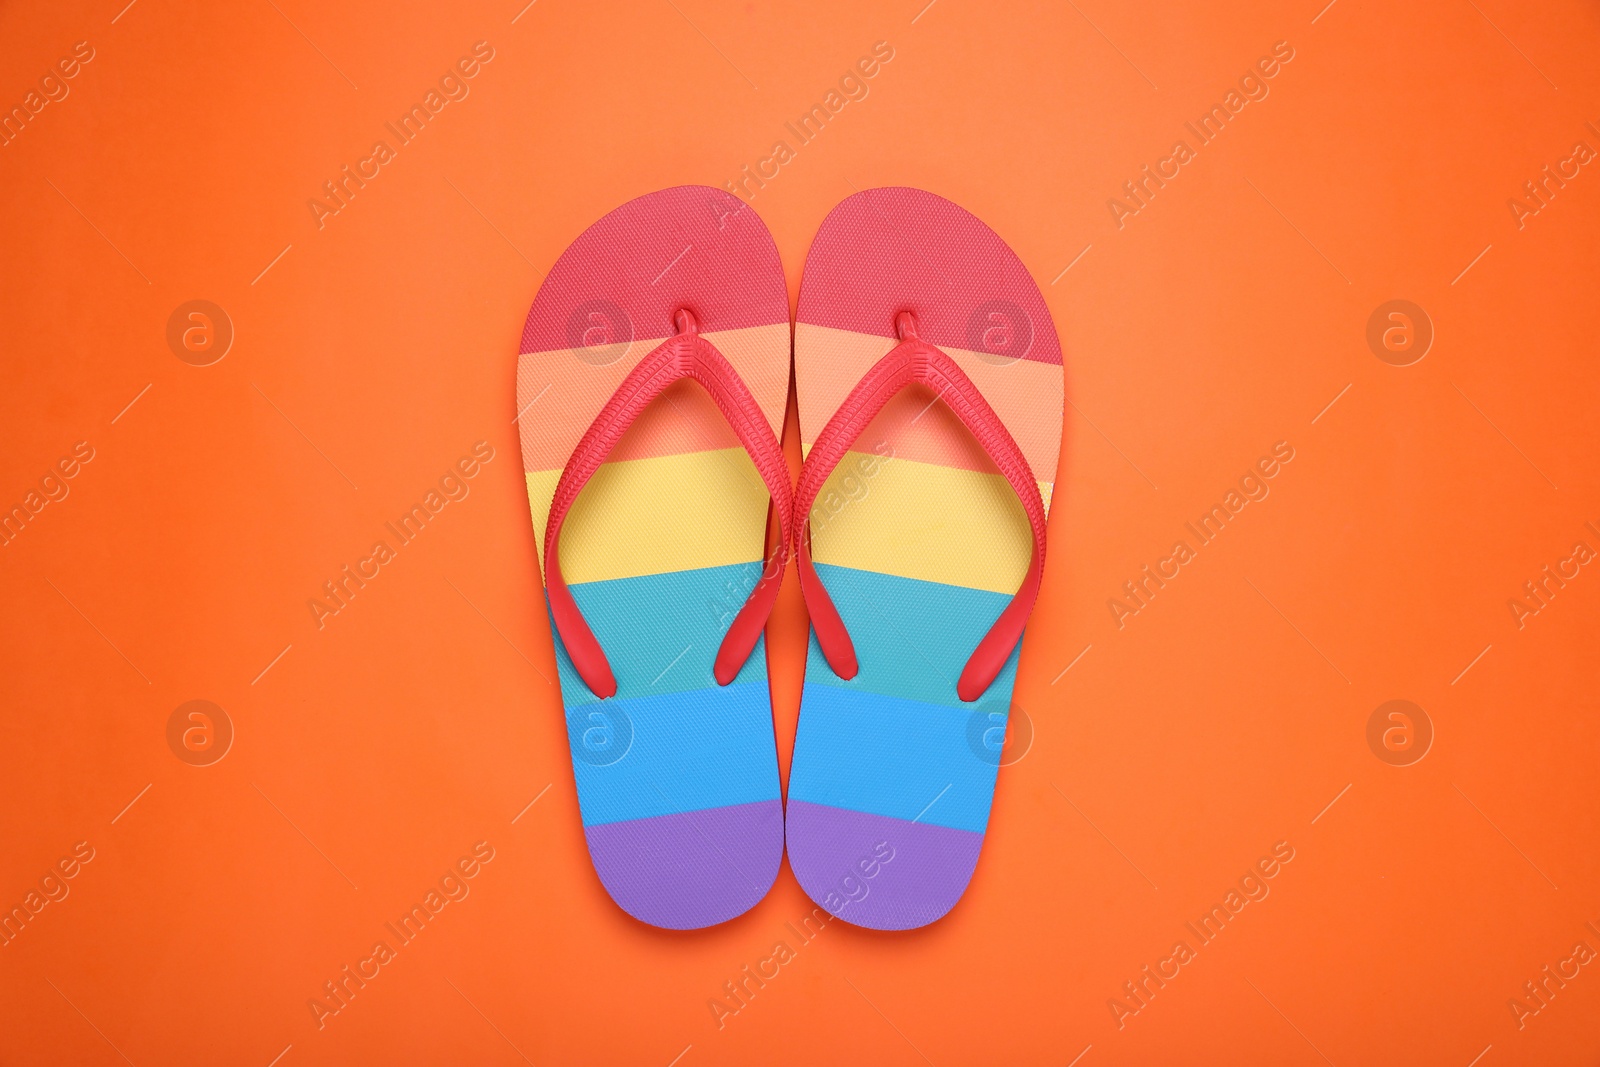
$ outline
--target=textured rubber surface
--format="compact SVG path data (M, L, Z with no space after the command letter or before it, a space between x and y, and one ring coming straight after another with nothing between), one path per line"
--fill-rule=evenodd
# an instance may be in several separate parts
M1018 651L978 701L960 701L955 686L965 661L1021 584L1030 556L1029 526L1014 492L975 440L929 390L912 386L886 405L832 476L809 515L817 570L855 642L860 672L847 682L832 672L812 634L788 793L787 839L790 862L803 888L823 907L852 923L879 929L908 929L936 921L953 907L971 880L987 825L1000 758L997 739L1008 715ZM1050 506L1060 444L1063 398L1062 354L1053 323L1034 281L1008 246L982 222L950 202L920 190L887 187L858 193L834 208L811 244L802 283L794 338L800 439L805 452L861 375L896 345L895 315L911 310L921 337L946 352L975 383L1016 440ZM868 867L874 872L870 896L851 901L848 886Z
M692 381L673 384L641 415L579 495L561 531L561 568L574 598L605 653L619 685L615 696L601 702L578 676L556 634L559 678L585 835L597 874L618 906L645 923L678 930L708 926L743 913L770 889L782 857L783 829L764 641L759 643L731 685L718 686L711 668L724 633L761 574L769 496L751 462L710 398ZM535 532L542 544L556 482L575 445L627 372L673 332L672 315L681 307L694 312L703 334L736 368L775 434L781 431L787 388L790 328L784 278L772 238L754 212L723 191L679 186L619 206L578 237L552 268L529 311L516 380L523 459Z

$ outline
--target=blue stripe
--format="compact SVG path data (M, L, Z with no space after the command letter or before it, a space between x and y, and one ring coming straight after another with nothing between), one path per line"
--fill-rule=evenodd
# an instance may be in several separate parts
M699 569L571 585L571 592L605 653L618 684L617 695L601 702L581 680L552 624L558 670L583 824L587 826L776 799L780 796L764 640L760 639L736 679L727 687L718 685L711 670L726 629L760 576L759 563Z
M973 705L963 704L956 693L956 683L968 658L1011 599L1009 595L831 565L816 567L850 634L857 655L859 674L848 682L832 673L812 633L806 670L806 685L835 686L971 711ZM1015 678L1020 641L983 700L1008 702Z
M970 654L1011 599L1005 594L821 564L817 569L850 633L858 658L859 674L847 682L832 673L812 633L789 788L791 799L980 833L986 829L1016 670L1017 649L981 700L965 704L956 693L956 682Z
M577 584L568 587L611 665L620 698L718 688L711 669L726 629L761 575L759 562ZM598 702L575 670L552 623L558 670L564 705L570 708ZM767 681L764 643L759 641L734 683Z
M997 728L1003 729L1009 697L988 696L976 704L953 708L808 682L804 688L788 794L790 799L981 833L986 829L998 765Z
M627 699L618 697L568 709L567 724L584 827L613 822L777 799L780 793L768 686L764 679L755 683Z

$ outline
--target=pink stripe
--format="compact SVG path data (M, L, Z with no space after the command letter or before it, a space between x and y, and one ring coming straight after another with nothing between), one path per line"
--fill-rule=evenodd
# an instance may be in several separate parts
M955 204L925 191L900 186L863 191L842 201L824 221L810 249L797 319L807 323L892 338L896 313L913 311L923 339L942 347L982 351L1058 365L1064 360L1051 315L1031 275L1008 245L983 222Z
M574 240L551 269L532 306L521 339L522 353L625 342L631 339L664 339L672 334L672 314L681 307L691 310L707 333L790 321L788 297L776 245L753 209L725 191L705 186L680 186L637 198L605 216Z

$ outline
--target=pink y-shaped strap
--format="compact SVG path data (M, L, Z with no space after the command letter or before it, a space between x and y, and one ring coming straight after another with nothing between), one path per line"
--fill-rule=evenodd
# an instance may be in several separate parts
M576 446L556 486L545 537L546 583L552 616L570 659L585 684L602 700L615 694L617 686L608 661L562 577L558 553L560 528L581 490L642 411L672 383L685 378L693 378L707 391L751 458L773 500L779 524L779 544L745 604L726 632L713 666L718 684L729 685L751 654L775 602L787 558L793 507L788 472L781 449L762 411L731 364L699 332L694 314L680 309L673 320L679 332L646 355L624 379Z
M802 590L821 651L835 673L848 680L859 671L852 640L812 563L809 540L809 513L821 488L845 454L894 395L916 382L932 388L984 448L1016 493L1030 522L1033 539L1032 560L1019 590L972 653L956 686L961 701L974 702L989 688L1020 639L1036 599L1042 575L1046 543L1045 513L1037 482L1020 449L979 390L951 358L934 345L918 340L913 316L903 311L895 320L900 342L864 375L818 436L804 462L794 504L801 519L794 534ZM981 553L986 547L974 544L968 550Z

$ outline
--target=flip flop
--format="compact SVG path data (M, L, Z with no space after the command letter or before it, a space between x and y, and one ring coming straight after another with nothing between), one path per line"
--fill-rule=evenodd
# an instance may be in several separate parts
M1046 514L1056 474L1063 414L1063 359L1050 314L1034 281L1005 242L970 213L939 197L911 188L881 188L848 197L824 220L807 257L796 318L795 367L804 464L795 501L796 564L813 626L786 806L786 835L791 867L812 900L853 925L905 930L933 922L955 906L973 874L987 825L1023 630L1042 574Z
M543 551L545 585L582 823L594 868L615 903L642 922L671 929L700 929L750 909L773 885L782 856L782 816L763 630L781 579L786 552L765 553L769 499L775 503L782 541L789 535L790 483L778 441L787 399L790 332L786 286L774 241L754 211L723 190L689 185L656 192L620 206L580 235L554 265L534 300L523 334L517 372L518 420L534 527Z

